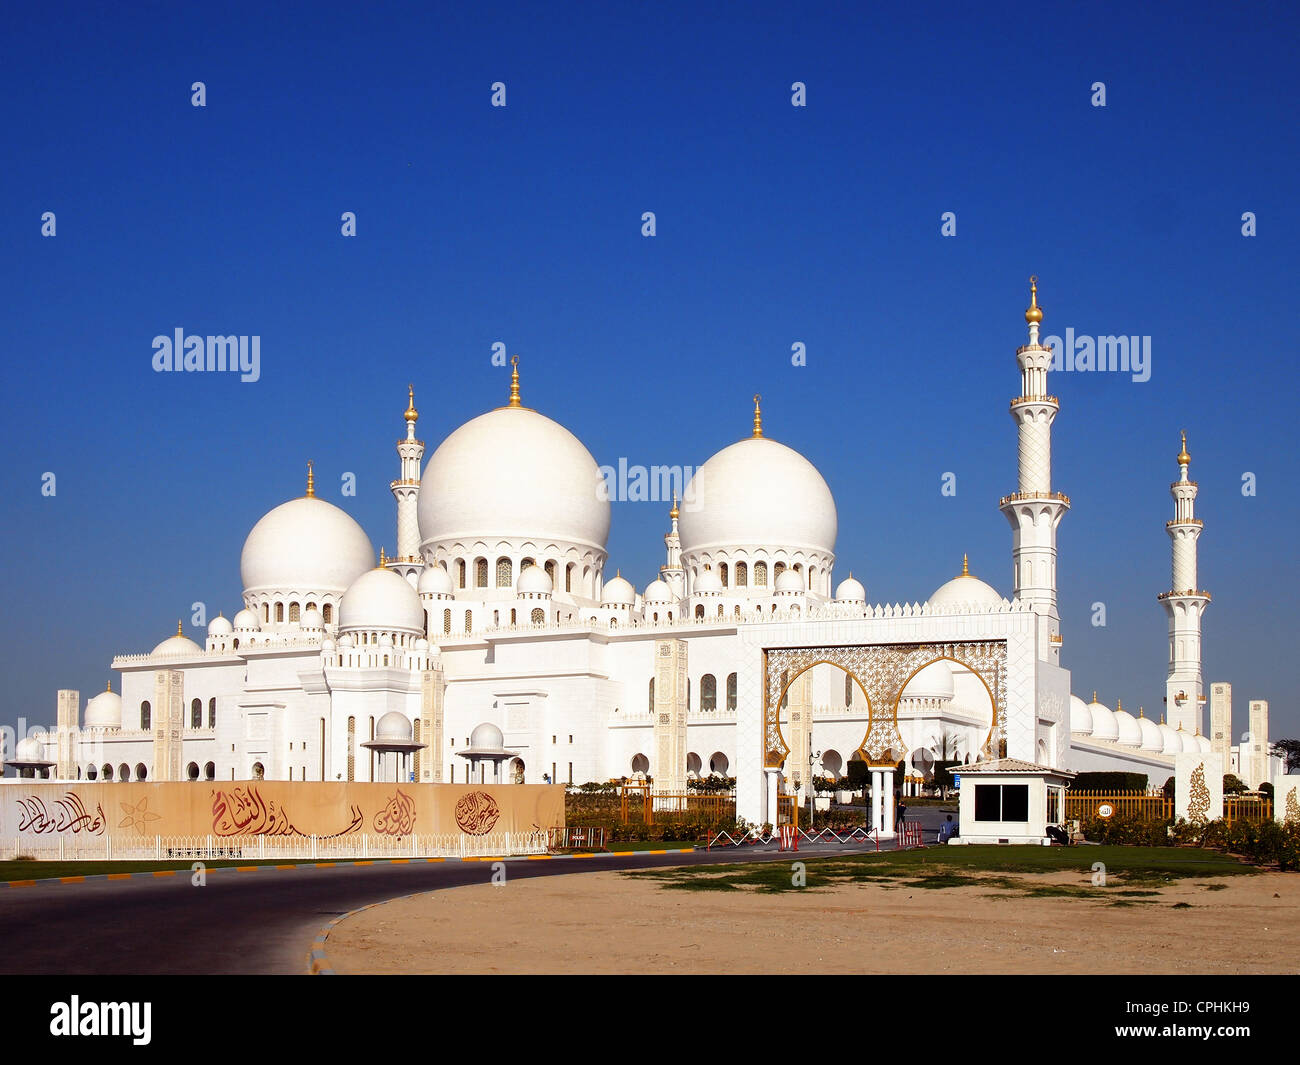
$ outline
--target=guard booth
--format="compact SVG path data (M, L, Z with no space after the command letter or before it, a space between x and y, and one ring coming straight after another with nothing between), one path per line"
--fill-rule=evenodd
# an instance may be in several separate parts
M1048 845L1052 842L1046 831L1047 826L1063 827L1065 818L1065 793L1076 773L1008 758L1003 758L961 767L959 795L959 835L950 840L949 844L1015 844Z

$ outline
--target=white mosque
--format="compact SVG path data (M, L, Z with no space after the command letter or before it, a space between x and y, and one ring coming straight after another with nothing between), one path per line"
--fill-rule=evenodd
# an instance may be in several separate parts
M213 618L201 643L178 630L147 653L113 658L121 683L81 704L78 692L60 691L56 729L21 741L10 766L64 779L496 782L569 783L651 775L657 789L682 790L691 776L735 775L741 815L769 822L777 794L814 775L841 775L859 757L882 779L902 757L920 774L933 758L973 761L1004 755L1057 768L1143 772L1157 785L1173 774L1174 754L1231 744L1230 716L1212 738L1203 733L1200 621L1211 596L1198 588L1196 495L1185 438L1173 491L1173 588L1160 597L1170 619L1165 721L1070 695L1070 674L1060 666L1056 531L1070 501L1051 487L1051 429L1060 405L1046 387L1053 352L1038 341L1042 315L1034 285L1026 317L1030 341L1016 351L1022 385L1010 408L1019 433L1019 484L999 505L1012 526L1012 584L1006 596L962 566L961 572L921 601L874 605L859 578L835 580L836 502L820 472L794 449L767 436L756 396L752 432L701 465L672 507L659 577L639 591L608 564L610 505L596 461L571 431L523 403L515 358L508 402L465 423L445 438L424 467L412 388L398 451L396 554L387 558L348 513L316 496L309 466L305 494L271 510L247 534L240 560L244 600L232 618ZM1253 776L1270 779L1266 753Z

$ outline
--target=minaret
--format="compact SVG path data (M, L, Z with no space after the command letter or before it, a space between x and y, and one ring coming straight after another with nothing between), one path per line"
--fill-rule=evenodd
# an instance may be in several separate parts
M670 513L671 528L664 538L666 549L666 564L660 568L660 579L666 582L674 594L680 598L685 596L685 573L681 563L681 551L678 527L679 511L677 496L674 491L673 503Z
M1061 642L1057 594L1057 567L1056 530L1070 502L1065 495L1051 490L1051 427L1059 408L1059 399L1047 393L1047 376L1052 358L1051 348L1038 342L1043 313L1037 302L1036 277L1031 277L1031 305L1025 312L1030 342L1016 351L1022 378L1021 394L1010 402L1010 411L1019 431L1019 490L1000 500L1000 508L1013 528L1013 596L1027 603L1038 616L1038 658L1058 665Z
M1208 592L1198 589L1197 560L1197 542L1203 527L1202 521L1194 516L1194 505L1199 486L1187 477L1190 460L1184 431L1178 459L1180 478L1171 484L1171 494L1175 503L1175 517L1165 525L1172 544L1172 577L1171 590L1158 596L1168 615L1170 649L1166 701L1169 723L1188 732L1201 732L1202 705L1204 701L1201 659L1201 617L1211 598Z
M420 481L420 464L425 448L424 442L415 437L415 428L419 415L414 406L413 385L408 385L408 407L404 414L407 428L407 436L396 445L400 460L401 477L390 484L397 503L397 554L386 561L387 567L405 576L414 587L424 564L419 552L420 539L417 510Z

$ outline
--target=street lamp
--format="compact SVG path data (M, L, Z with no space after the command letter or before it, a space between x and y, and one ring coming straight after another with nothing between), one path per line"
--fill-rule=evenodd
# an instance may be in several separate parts
M809 772L808 777L810 800L810 816L809 827L811 831L814 826L815 820L815 807L816 793L813 781L813 766L815 761L821 758L823 752L819 751L813 752L810 748L809 761Z

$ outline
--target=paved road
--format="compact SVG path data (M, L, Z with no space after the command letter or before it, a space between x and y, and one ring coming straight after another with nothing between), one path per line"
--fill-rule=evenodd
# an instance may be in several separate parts
M210 869L205 887L192 887L188 875L0 889L0 972L10 974L228 974L305 973L311 941L321 927L335 917L363 905L406 894L490 881L492 863L450 861L442 863L266 869L255 872ZM772 847L674 854L507 862L509 879L602 871L740 861L791 861ZM862 848L833 845L801 846L800 857L859 852Z

